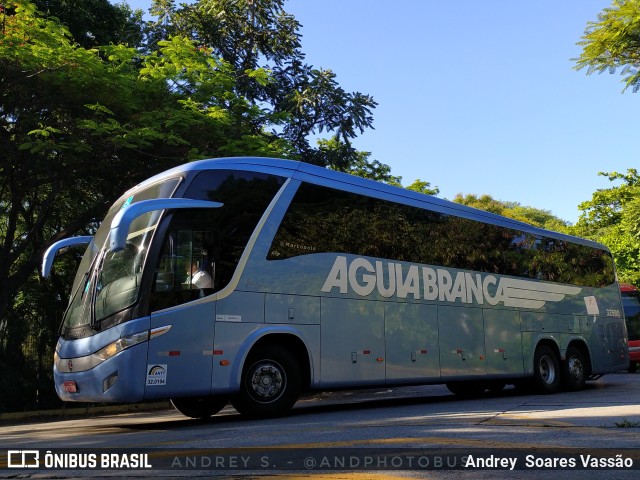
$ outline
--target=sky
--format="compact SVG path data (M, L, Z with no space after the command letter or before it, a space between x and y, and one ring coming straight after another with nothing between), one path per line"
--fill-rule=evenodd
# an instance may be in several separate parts
M439 198L453 199L458 194L489 194L494 198L550 211L559 218L575 224L580 214L578 204L591 199L594 191L615 185L597 172L624 172L637 166L637 104L640 93L624 92L621 74L591 74L573 69L582 48L578 44L589 21L597 21L597 14L612 3L604 0L539 0L532 2L499 0L446 2L433 0L287 0L284 8L302 24L302 50L311 66L332 70L341 88L370 94L379 105L373 112L375 130L368 130L354 141L355 148L372 153L370 157L390 166L392 175L401 176L405 187L418 178L440 188ZM147 10L152 0L127 0L132 7Z

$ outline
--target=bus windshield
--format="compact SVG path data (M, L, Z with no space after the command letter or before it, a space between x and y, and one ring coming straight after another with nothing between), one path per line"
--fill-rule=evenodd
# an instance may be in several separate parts
M127 320L139 298L148 298L150 310L155 311L184 303L214 293L229 284L244 250L257 224L284 181L281 177L259 173L216 169L199 172L191 178L184 192L184 198L221 202L222 208L197 210L189 209L172 211L168 217L168 227L157 241L161 245L158 258L149 258L149 252L162 212L154 210L139 216L130 225L124 249L113 253L109 247L109 232L113 218L124 207L143 200L171 198L181 179L172 178L120 198L109 211L86 252L75 280L72 299L64 318L61 334L64 338L84 338ZM145 269L154 276L150 292L141 292L143 272L147 263L154 268Z
M76 276L72 290L72 299L64 317L61 332L62 336L86 336L93 324L133 304L137 298L141 272L151 238L160 216L160 212L152 212L142 215L132 223L125 249L115 253L108 250L108 239L111 223L114 217L123 207L139 201L160 198L171 197L181 178L172 178L120 199L112 206L85 252Z

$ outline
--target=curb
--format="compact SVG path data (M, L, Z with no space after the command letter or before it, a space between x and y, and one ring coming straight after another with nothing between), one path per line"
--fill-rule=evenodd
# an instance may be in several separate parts
M52 410L48 410L0 413L0 423L14 423L27 420L31 421L44 420L62 420L71 417L86 417L132 413L149 412L173 409L170 401L162 402L118 405L92 406L73 408L64 408Z

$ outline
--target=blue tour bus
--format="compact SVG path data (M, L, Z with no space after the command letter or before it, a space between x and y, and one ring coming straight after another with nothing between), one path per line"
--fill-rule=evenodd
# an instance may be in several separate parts
M43 275L47 276L59 248L89 243L78 270L56 348L54 374L57 393L65 401L118 402L170 399L179 411L190 417L207 417L219 411L229 400L240 413L265 417L288 411L303 391L413 384L446 384L454 394L473 395L522 382L549 394L561 388L579 390L586 380L629 367L627 336L612 256L604 246L589 241L539 229L523 223L422 194L299 162L260 158L234 158L192 162L153 177L125 193L114 204L94 236L65 239L49 247L43 261Z

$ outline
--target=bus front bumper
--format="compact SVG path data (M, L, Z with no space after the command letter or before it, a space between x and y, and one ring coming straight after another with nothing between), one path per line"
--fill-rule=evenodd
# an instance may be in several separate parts
M147 341L125 350L97 365L89 370L74 372L74 358L56 358L54 365L54 379L56 391L61 400L72 402L103 402L107 403L120 402L128 403L141 401L144 399L147 352ZM60 368L63 364L65 368Z

